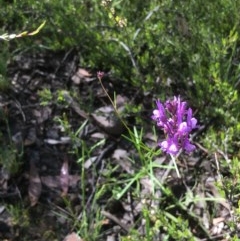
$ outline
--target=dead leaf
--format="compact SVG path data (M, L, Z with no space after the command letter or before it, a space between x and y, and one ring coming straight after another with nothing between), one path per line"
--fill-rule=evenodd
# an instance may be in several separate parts
M145 177L141 178L140 182L142 185L142 189L141 193L144 195L142 196L152 194L154 190L153 186L154 186L153 182L152 181L149 177Z
M63 241L85 241L79 237L79 236L74 232L70 234L65 237Z
M114 110L112 106L106 106L98 109L92 114L91 115L98 126L107 133L111 135L121 135L124 129L124 127L122 123L117 117L114 112Z
M101 140L105 138L105 135L103 133L99 132L95 132L91 135L91 139L94 139Z
M212 222L213 226L215 226L221 222L224 222L225 220L225 218L223 217L216 217L218 218L213 218Z
M76 175L78 174L74 175L69 175L69 187L73 187L77 186L78 183L80 179L80 175Z
M115 235L109 235L108 234L107 239L106 241L116 241L116 239Z
M10 176L10 171L5 168L1 168L0 175L0 188L1 192L7 192L8 186L8 179L9 181L11 174Z
M129 154L126 150L120 149L116 149L113 154L112 157L112 158L116 160L117 162L127 173L132 174L134 173L134 168L133 170L132 164L129 159Z
M44 139L44 142L49 144L50 145L66 144L69 144L71 142L71 138L69 137L61 137L60 140L50 139Z
M22 132L20 131L18 132L12 136L12 140L16 145L21 146L23 142Z
M46 106L43 107L39 110L33 110L33 114L37 119L37 123L40 124L44 122L50 118L52 111L52 109L50 107Z
M89 169L92 165L97 159L97 156L92 156L94 157L91 157L85 161L84 166L85 169Z
M54 189L54 188L57 189L63 188L61 187L60 176L42 176L41 178L42 184L43 184L49 188ZM75 187L78 183L79 179L80 181L80 176L76 174L77 175L69 175L69 181L68 186L71 187Z
M33 160L30 160L30 167L29 182L28 193L30 201L31 206L35 206L36 205L41 194L42 188L41 179L40 179L38 171Z
M28 133L26 139L24 141L24 146L28 146L33 145L36 141L37 140L36 129L34 128L30 128L28 131Z
M219 235L221 232L222 234L222 232L224 228L224 224L225 226L224 222L219 222L214 226L213 226L211 231L212 235Z
M86 70L82 68L79 68L77 72L78 75L82 77L90 77L93 75L91 73Z
M42 176L41 178L42 184L43 184L48 187L52 189L57 188L61 188L60 180L60 176Z
M86 70L82 68L79 68L76 73L72 76L72 81L76 84L80 84L82 81L89 82L95 79L96 78L91 78L92 76L92 74Z
M64 157L64 159L62 167L60 173L60 182L62 190L62 196L66 196L68 192L69 184L69 168L68 161L67 157Z
M85 119L88 119L88 115L85 111L80 108L79 103L72 98L68 91L66 91L62 92L62 93L65 100L74 111L79 115Z
M113 135L117 135L115 136L121 135L125 128L122 122L118 117L114 110L113 106L110 105L108 106L101 107L95 111L94 112L91 116L94 120L97 125L108 134ZM125 103L128 101L126 97L123 97L119 95L116 98L116 105L118 113L120 116L124 111L125 107Z

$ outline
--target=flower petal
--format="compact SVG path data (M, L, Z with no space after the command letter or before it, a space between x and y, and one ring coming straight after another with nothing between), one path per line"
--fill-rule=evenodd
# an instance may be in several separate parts
M160 143L160 145L163 151L164 151L170 154L176 155L178 153L179 149L177 140L174 136L174 138L170 138Z
M188 139L186 139L183 147L186 151L186 152L190 153L188 152L191 152L197 148L192 144L190 143Z
M175 155L179 152L180 148L188 152L193 151L196 147L192 144L191 144L189 139L189 135L193 128L197 128L197 119L192 116L192 109L187 107L187 102L181 101L180 95L179 97L174 96L174 100L168 100L163 104L158 100L156 102L157 108L153 112L152 119L156 121L158 126L160 126L166 135L166 140L162 141L159 145L164 152Z
M178 130L178 131L180 134L184 134L188 132L188 126L186 122L181 122L183 123L180 123Z

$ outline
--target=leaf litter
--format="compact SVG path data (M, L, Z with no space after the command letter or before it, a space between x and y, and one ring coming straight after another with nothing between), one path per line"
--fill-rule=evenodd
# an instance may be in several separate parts
M67 241L83 241L77 233L72 232L73 224L68 218L68 207L64 201L69 199L70 205L74 209L79 220L85 212L89 215L97 210L93 198L98 187L105 188L105 175L108 175L109 165L115 165L114 176L109 177L116 181L125 173L133 175L138 167L130 161L132 156L136 156L133 146L119 136L126 131L115 114L93 73L83 67L78 66L78 52L73 49L67 53L62 52L56 53L51 52L32 55L20 54L9 64L8 71L9 76L12 80L11 95L2 95L2 102L6 103L11 137L19 152L24 151L23 163L18 175L6 174L1 165L0 180L0 197L5 199L5 203L12 202L21 202L32 207L33 214L29 215L31 220L39 219L42 223L47 222L50 216L54 220L50 226L43 225L40 229L38 223L33 221L29 227L29 235L34 233L36 241L40 241L42 236L51 230L52 234L47 240L57 239ZM226 229L225 223L229 220L232 210L231 205L224 199L218 200L215 218L211 219L211 211L208 202L204 201L205 197L219 198L219 194L214 184L206 181L209 175L213 180L217 180L217 176L208 164L209 160L201 162L197 159L193 165L187 165L187 161L180 163L186 171L186 180L181 183L174 178L174 173L170 170L154 169L156 179L169 186L176 197L180 198L184 195L188 197L189 210L182 210L192 223L203 224L192 227L200 233L214 236L222 237ZM113 200L108 189L102 195L98 207L101 211L102 219L101 233L98 240L115 240L119 233L126 235L132 226L136 225L136 219L141 216L143 208L147 205L154 210L160 206L164 210L164 203L159 203L164 194L159 190L155 193L155 202L148 198L153 193L153 180L146 175L140 181L140 193L141 199L135 201L132 197L131 189L126 192L121 200ZM131 90L127 91L117 84L113 85L110 78L108 83L104 82L109 93L118 92L117 102L118 108L124 113L125 104L132 96ZM76 148L81 147L81 139L85 140L90 148L103 138L106 139L105 143L92 150L85 163L81 163L71 151L72 145ZM42 107L39 90L51 89L52 99ZM202 179L195 181L199 183L194 186L194 169L200 167L196 166L201 164ZM146 143L153 147L156 142L155 137L151 134L151 130L147 130ZM155 161L155 165L166 165L171 161L164 157L158 157ZM85 170L85 190L82 190L80 172L82 164ZM138 224L138 228L143 235L146 220L142 219ZM82 192L86 194L86 204L87 210L82 210L81 204L83 200ZM65 115L68 119L68 123L57 124L55 119L64 118ZM77 133L78 140L67 132L65 128L69 128ZM9 229L12 237L19 241L18 236L14 234L15 225ZM66 216L61 222L53 213ZM89 91L96 93L90 103ZM79 126L87 120L86 125L78 132ZM2 124L2 133L8 138L6 130ZM4 222L3 211L0 215L0 222ZM199 197L198 202L193 201L195 196ZM198 219L192 215L193 211L198 215ZM56 98L60 92L62 97ZM106 229L111 231L105 234ZM20 226L20 231L25 228ZM2 205L3 210L7 209Z

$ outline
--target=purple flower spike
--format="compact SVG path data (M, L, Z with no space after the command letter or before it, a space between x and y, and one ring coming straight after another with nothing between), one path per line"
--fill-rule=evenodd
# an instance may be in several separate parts
M190 143L189 139L186 139L184 143L183 144L185 150L187 150L185 151L189 153L195 150L196 147L192 144Z
M156 101L157 107L159 109L155 109L153 112L153 114L152 119L156 121L158 126L162 127L165 125L163 124L167 122L167 118L165 112L164 106L162 105L160 101Z
M197 120L192 115L192 109L190 108L187 109L187 102L181 101L180 95L179 97L174 97L174 100L168 100L163 104L158 100L156 103L158 108L154 110L152 118L157 124L161 128L162 128L166 136L166 140L162 141L159 145L163 151L173 155L177 155L180 150L184 150L188 153L192 152L196 147L190 143L189 137L190 133L193 129L197 128Z
M180 148L178 144L178 141L176 136L172 138L168 138L168 139L164 141L159 144L162 150L170 154L176 155L179 152Z

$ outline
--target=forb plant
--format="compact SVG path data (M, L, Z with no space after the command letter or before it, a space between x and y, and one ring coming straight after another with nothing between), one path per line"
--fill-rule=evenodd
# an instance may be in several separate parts
M187 107L187 102L181 100L180 96L175 98L172 100L167 100L163 105L160 101L156 101L157 107L153 112L152 118L157 124L164 132L166 136L166 140L159 143L159 145L164 152L168 153L171 157L175 167L178 176L180 179L180 174L177 167L175 158L183 151L185 151L188 153L192 152L196 148L190 141L190 134L193 129L197 128L197 119L192 116L192 109Z
M180 179L180 174L177 167L175 158L183 151L185 151L188 153L194 151L196 147L190 142L190 134L193 129L197 128L197 119L193 117L192 109L187 107L187 102L181 100L180 96L178 97L174 97L173 100L167 100L164 104L157 100L156 102L157 108L153 112L152 118L157 124L164 132L166 136L166 140L159 143L162 151L168 153L171 157L175 167L178 176ZM119 114L115 104L110 97L107 92L102 83L102 79L105 73L102 72L98 72L97 76L103 89L107 95L110 101L114 108L114 110L121 121L128 131L131 136L132 132L124 121Z
M195 149L194 145L190 143L189 136L190 132L197 127L197 120L192 115L192 109L190 108L187 109L187 103L182 101L181 101L180 97L174 97L174 100L167 100L164 105L158 100L156 103L158 108L154 110L152 118L156 122L159 127L163 129L163 130L166 135L166 139L158 144L164 152L174 155L176 155L181 151L179 150L184 150L189 153Z

